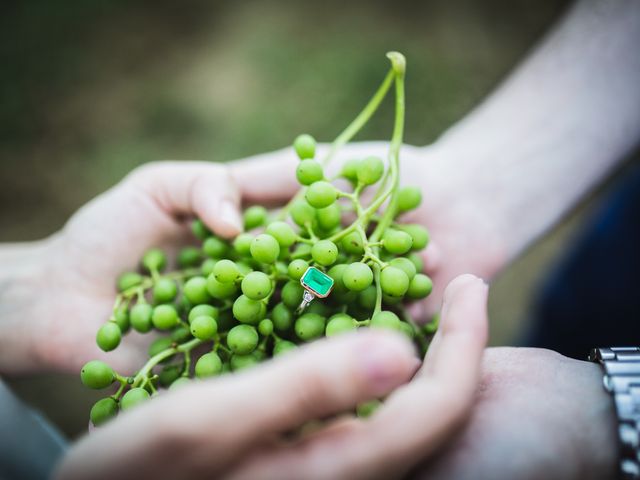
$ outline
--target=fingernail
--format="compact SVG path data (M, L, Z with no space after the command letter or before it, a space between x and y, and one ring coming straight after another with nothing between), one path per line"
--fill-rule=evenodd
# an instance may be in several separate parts
M220 211L220 216L221 220L231 226L238 231L242 231L242 222L238 211L236 205L229 200L223 200Z

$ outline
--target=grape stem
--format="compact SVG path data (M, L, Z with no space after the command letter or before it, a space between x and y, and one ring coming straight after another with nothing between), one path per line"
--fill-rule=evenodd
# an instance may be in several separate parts
M135 376L133 382L132 387L138 386L144 379L148 378L149 374L154 367L162 361L177 353L184 353L189 352L194 348L202 344L205 341L198 339L192 339L190 341L180 345L170 347L158 353L149 359L139 372Z

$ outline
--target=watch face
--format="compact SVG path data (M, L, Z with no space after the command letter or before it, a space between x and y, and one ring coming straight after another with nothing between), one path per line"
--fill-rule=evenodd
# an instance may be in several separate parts
M315 267L309 267L303 275L300 281L302 286L319 298L326 298L330 293L334 284L334 280L329 276Z

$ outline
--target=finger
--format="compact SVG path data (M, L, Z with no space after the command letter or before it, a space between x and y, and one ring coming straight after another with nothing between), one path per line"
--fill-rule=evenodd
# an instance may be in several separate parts
M242 220L239 212L240 191L225 166L204 162L179 162L165 161L150 163L133 171L125 183L129 187L137 188L150 198L165 212L173 217L184 215L196 215L217 234L224 237L236 236L242 229Z

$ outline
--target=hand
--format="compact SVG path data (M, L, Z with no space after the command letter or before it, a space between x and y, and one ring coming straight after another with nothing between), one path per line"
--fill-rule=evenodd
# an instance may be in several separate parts
M516 348L495 348L485 351L481 384L469 422L443 454L424 465L416 473L415 478L472 480L553 479L598 480L617 477L617 422L612 399L602 386L602 370L597 364L573 360L548 350Z
M222 477L236 479L277 478L383 479L400 477L422 459L432 454L464 420L471 405L479 374L480 361L487 334L486 302L487 288L482 281L467 275L456 279L448 288L443 309L442 324L422 367L412 382L395 390L376 413L366 421L347 416L335 419L313 433L291 440L285 440L284 435L296 430L309 421L331 417L353 408L358 402L386 395L410 379L419 363L406 339L392 332L365 331L316 342L245 372L196 383L160 396L147 404L125 413L79 442L64 459L56 477L60 479L134 478L201 478Z

